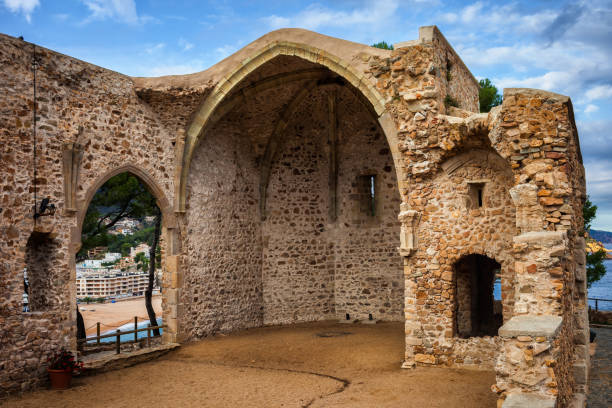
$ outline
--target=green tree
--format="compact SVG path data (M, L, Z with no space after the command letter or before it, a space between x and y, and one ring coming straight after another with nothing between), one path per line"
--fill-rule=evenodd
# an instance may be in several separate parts
M155 312L152 306L152 293L154 282L157 257L155 256L161 231L161 213L155 198L138 178L130 173L122 173L109 179L95 194L88 208L82 228L82 247L77 255L77 259L83 259L89 249L99 246L107 246L111 249L123 252L128 248L122 245L126 242L134 243L136 239L146 240L151 248L151 253L146 265L143 261L140 266L143 271L148 270L148 287L145 293L145 304L151 325L156 326L157 321ZM154 216L154 221L152 226L136 233L137 238L108 234L110 229L123 219L130 218L141 220L148 216ZM159 329L154 329L154 335L160 335Z
M392 44L388 44L387 42L383 41L376 43L371 45L372 47L389 50L393 50L394 48Z
M488 78L486 78L479 81L479 90L480 112L482 113L489 112L493 107L501 104L503 100L501 95L498 93L498 89L494 86Z
M147 272L149 267L149 260L146 256L144 252L138 252L134 258L134 260L137 264L137 268L142 270L143 272Z
M606 253L603 249L591 253L587 252L586 257L587 286L590 287L595 282L599 281L606 273L606 269L603 261L606 257ZM591 223L596 218L597 206L593 204L587 196L583 206L584 232L587 237L587 241L592 239L588 237L588 233L591 227Z
M122 173L109 179L95 194L88 208L82 228L82 245L77 258L83 259L89 249L99 246L108 246L120 238L108 233L120 220L127 218L141 219L154 213L157 207L155 198L140 181L137 177L129 173Z

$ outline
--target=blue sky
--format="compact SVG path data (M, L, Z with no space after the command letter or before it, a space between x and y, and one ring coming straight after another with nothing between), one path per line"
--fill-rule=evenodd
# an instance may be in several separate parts
M383 40L393 43L417 38L419 26L435 24L439 27L477 78L489 77L498 87L533 87L569 95L573 101L587 175L588 193L599 209L594 228L612 230L612 0L574 1L483 1L447 2L440 0L343 0L314 2L301 0L234 1L88 0L0 0L0 31L75 57L131 76L152 76L189 73L204 70L267 32L280 27L300 27L348 40L369 44Z

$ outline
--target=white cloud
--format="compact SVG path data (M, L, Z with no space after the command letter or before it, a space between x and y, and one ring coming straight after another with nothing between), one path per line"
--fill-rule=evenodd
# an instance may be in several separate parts
M604 11L589 3L583 3L578 14L568 21L563 30L554 32L553 37L549 28L563 16L567 21L566 10L541 10L523 15L514 3L496 8L479 2L458 11L458 20L448 32L451 41L467 65L480 74L483 70L491 72L489 76L498 88L513 87L528 87L548 90L571 96L582 113L593 100L612 98L612 87L610 79L612 75L612 46L604 45L612 42L610 31L602 30L598 37L589 31L578 36L577 31L593 26L602 27L612 23L612 10ZM594 114L595 108L590 106L589 112ZM443 19L449 20L448 15L442 14Z
M288 18L275 15L270 15L272 16L265 17L263 20L273 29L275 29L287 27L291 24L291 20Z
M482 2L477 2L473 4L468 6L467 6L462 10L461 15L461 22L468 24L472 23L481 18L479 15L480 11L483 9L484 5Z
M571 72L555 71L551 71L542 75L523 78L510 77L502 78L496 78L492 81L500 88L513 88L520 87L541 89L555 92L563 92L568 93L568 85L572 83L574 77Z
M596 112L600 109L599 108L597 105L591 104L589 104L585 107L584 112L584 113L588 114Z
M318 4L312 4L307 7L293 16L283 16L273 15L263 19L273 29L290 26L303 28L311 30L316 30L322 27L347 27L384 24L386 20L393 16L398 7L398 0L393 0L384 2L370 1L364 8L356 8L349 11L337 10L333 10Z
M63 13L59 13L57 14L53 14L52 17L57 20L61 22L67 21L70 16L67 14Z
M189 42L186 40L182 38L180 38L178 42L178 44L182 49L183 51L187 51L193 48L194 46L194 44Z
M450 23L455 23L459 18L459 16L455 13L444 13L438 18L442 21Z
M28 23L32 22L31 21L31 15L33 11L36 7L40 5L39 0L3 0L4 4L11 12L16 13L22 13L25 17Z
M221 47L218 47L214 50L217 58L220 60L225 58L229 56L238 50L238 46L234 45L225 45Z
M90 11L90 14L84 22L87 23L93 20L102 20L109 19L131 24L141 24L155 19L149 16L139 16L136 9L136 5L134 0L81 0L87 7Z
M448 12L440 14L436 17L436 20L451 23L462 23L467 30L472 33L480 31L492 34L495 36L506 37L512 33L517 33L523 35L526 33L539 33L559 15L558 11L545 10L530 14L522 14L515 3L511 3L506 5L500 5L496 2L486 6L485 3L478 1L463 8L456 13ZM482 42L482 36L477 38Z
M164 48L165 48L165 43L159 43L145 47L144 51L148 54L150 55L160 51Z
M594 100L612 98L612 85L599 85L589 89L585 93L585 99L590 102Z

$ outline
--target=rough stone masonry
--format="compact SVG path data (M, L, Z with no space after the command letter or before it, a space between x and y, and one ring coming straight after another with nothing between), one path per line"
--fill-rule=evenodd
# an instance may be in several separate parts
M321 320L405 321L405 368L417 365L458 366L496 370L499 406L579 406L586 391L589 363L582 205L585 198L584 172L570 98L533 89L505 89L503 103L487 114L478 113L478 83L436 27L421 27L417 40L397 44L391 52L298 29L284 29L269 33L206 71L189 75L134 79L7 36L0 36L0 209L0 389L3 395L44 385L47 356L60 346L76 349L76 297L74 256L80 245L80 230L88 204L98 188L113 175L128 171L141 179L156 196L163 215L163 296L164 342L179 342L250 327ZM33 219L34 187L39 201L47 196L58 209L54 215ZM24 268L31 282L32 311L22 312ZM37 156L34 162L33 113L35 106ZM492 296L495 281L501 281L501 300ZM32 58L38 59L35 101Z

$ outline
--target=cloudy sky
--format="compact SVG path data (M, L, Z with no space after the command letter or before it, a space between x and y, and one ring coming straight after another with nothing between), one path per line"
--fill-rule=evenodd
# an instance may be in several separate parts
M568 95L572 98L578 124L584 161L587 170L588 192L600 211L593 227L612 231L612 0L570 1L483 1L451 2L438 0L342 0L313 2L306 0L227 1L97 0L0 0L0 31L75 57L133 76L151 76L197 72L212 65L268 31L283 27L300 27L337 37L368 44L384 40L390 43L417 39L419 26L437 24L477 78L489 78L499 87L534 87Z

